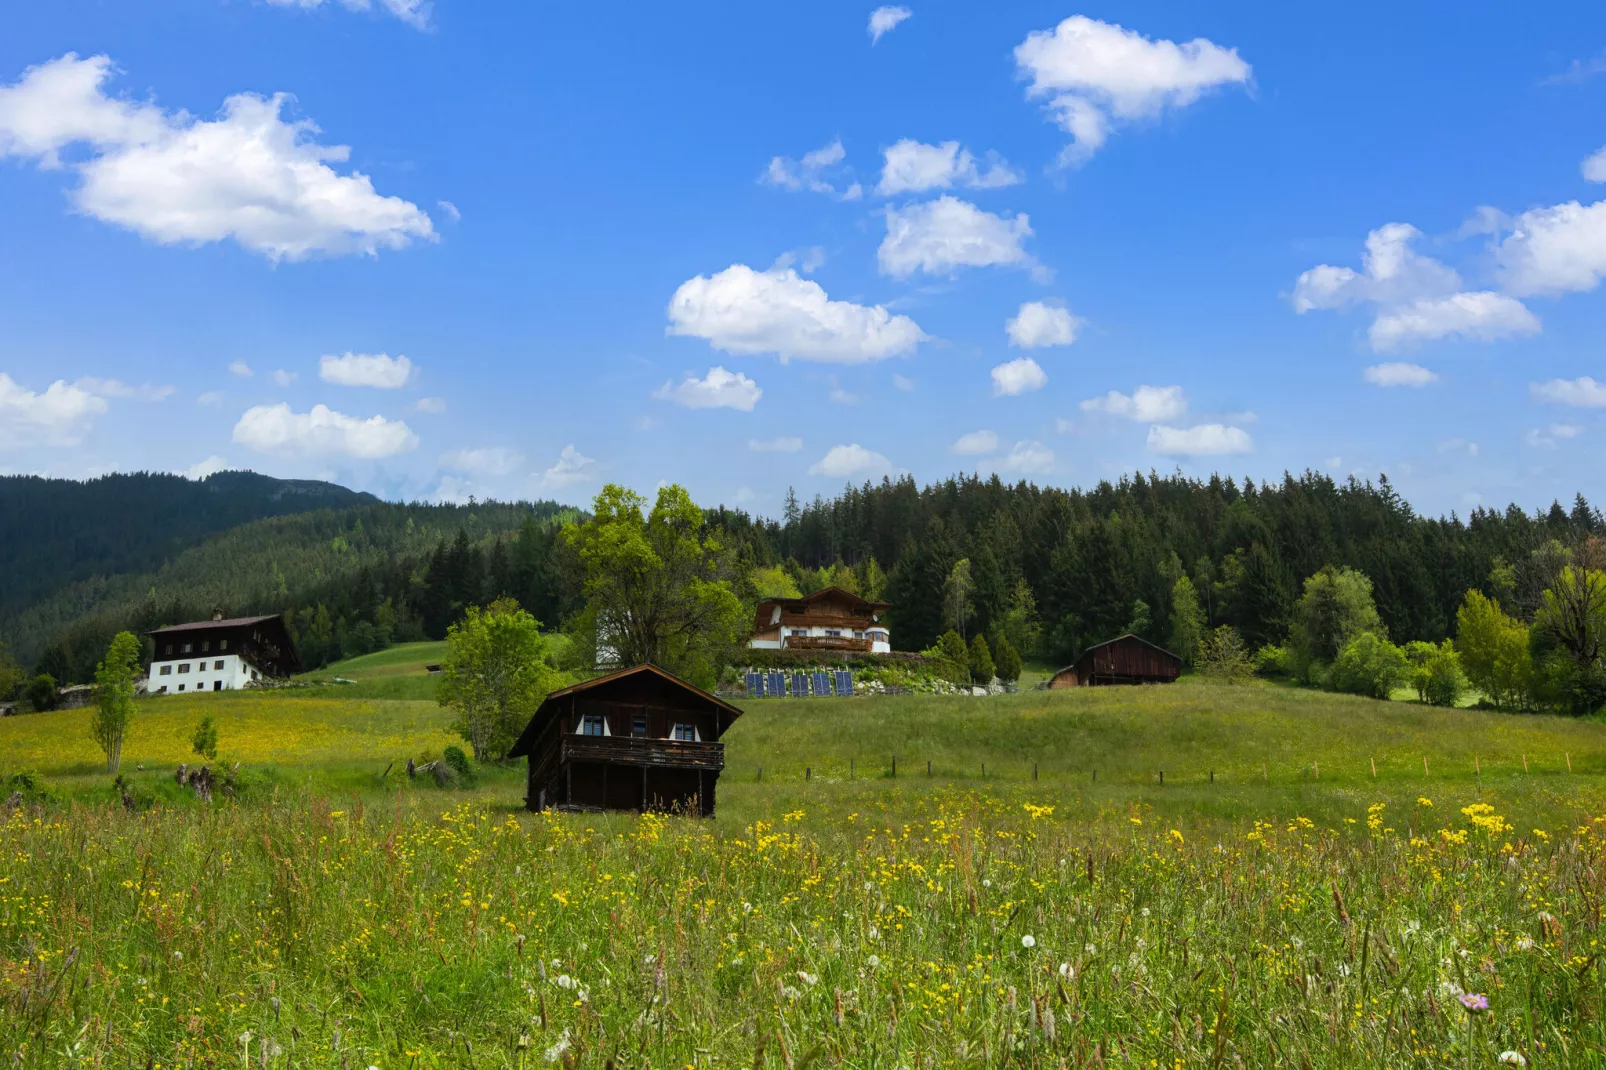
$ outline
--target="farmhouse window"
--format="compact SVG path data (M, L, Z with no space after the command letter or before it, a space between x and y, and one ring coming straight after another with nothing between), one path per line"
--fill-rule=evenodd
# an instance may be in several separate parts
M160 694L168 692L168 688L165 684L159 688L158 693Z
M181 647L180 654L188 654L192 652L193 646L189 643L184 643Z
M183 692L185 689L185 684L178 684L178 691Z
M219 651L227 651L228 647L228 639L219 639Z
M173 644L169 643L170 644L166 644L165 651L166 655L171 655L173 652Z
M582 720L581 734L587 736L601 736L605 734L603 718L598 715L585 715Z
M827 629L825 633L827 637L839 637L843 634L840 629Z
M804 637L808 634L806 629L792 629L789 634L794 637Z
M645 716L641 715L637 715L633 717L632 726L632 736L645 737L647 734L647 720Z
M190 663L181 663L178 667L178 672L181 674L186 674L190 672L191 668Z
M210 640L203 640L201 644L201 648L202 652L206 652L210 650Z
M672 738L678 741L697 741L697 733L694 725L686 723L677 723L674 725Z
M214 664L214 669L220 671L225 668L225 662L222 660L217 660Z
M163 665L160 669L160 675L164 676L171 675L172 669L172 665Z

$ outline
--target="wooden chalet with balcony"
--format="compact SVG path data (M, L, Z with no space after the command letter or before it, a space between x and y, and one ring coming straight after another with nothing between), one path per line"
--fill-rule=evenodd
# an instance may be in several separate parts
M245 688L266 679L284 679L300 672L302 667L286 622L280 614L226 619L221 609L214 611L212 619L158 628L147 633L154 647L147 688L150 694L223 691Z
M888 603L870 601L836 587L829 587L800 598L772 598L760 600L756 609L754 631L748 646L754 649L781 649L847 653L883 654L891 652L890 633L882 617L893 607Z
M722 736L742 711L652 665L640 665L550 693L507 755L528 758L526 807L531 810L677 810L713 816L717 780L725 764Z

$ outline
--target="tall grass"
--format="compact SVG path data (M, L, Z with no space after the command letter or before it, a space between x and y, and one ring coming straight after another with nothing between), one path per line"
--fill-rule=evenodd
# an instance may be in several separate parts
M1489 805L1460 812L1435 799L1367 809L1329 828L1300 817L1185 833L1138 806L1096 822L1067 823L1047 808L954 789L916 797L896 813L868 809L826 822L800 809L741 828L661 816L511 816L468 805L430 812L400 798L384 807L314 800L129 814L117 807L17 810L0 827L0 1048L12 1065L397 1067L827 1065L1491 1066L1508 1050L1537 1065L1598 1066L1606 1039L1599 928L1606 818L1546 832L1513 827ZM1486 995L1488 1012L1464 1010L1461 994Z

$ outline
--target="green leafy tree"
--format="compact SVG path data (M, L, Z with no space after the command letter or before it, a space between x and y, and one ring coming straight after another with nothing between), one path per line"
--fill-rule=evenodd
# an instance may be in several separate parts
M96 705L91 717L91 734L106 755L108 773L118 772L126 732L134 710L135 685L139 675L142 643L132 632L122 631L114 637L96 672Z
M859 582L859 594L869 601L883 601L887 584L887 576L873 555L867 559L862 568L862 577Z
M471 745L476 761L500 760L546 696L561 680L545 661L545 642L538 622L512 599L501 599L484 608L469 606L462 621L449 627L437 701L456 715L451 728Z
M1305 580L1303 593L1295 605L1289 647L1302 662L1307 678L1312 680L1319 667L1335 660L1342 649L1359 634L1388 635L1376 608L1371 581L1359 570L1326 566Z
M1606 642L1606 572L1569 565L1561 570L1555 582L1542 592L1542 600L1535 618L1535 626L1544 631L1581 667L1593 666L1601 661Z
M1141 599L1133 601L1131 618L1124 630L1127 633L1140 636L1146 636L1152 625L1151 609L1147 602Z
M26 674L5 644L0 641L0 700L8 699L20 689L26 679Z
M1023 669L1022 660L1019 653L1010 641L1007 635L1000 635L994 652L995 668L996 674L1001 681L1012 684L1019 680Z
M954 564L944 584L942 599L944 623L954 630L963 641L966 632L966 626L974 610L972 602L973 583L969 559L961 559Z
M1036 656L1042 651L1042 630L1038 615L1037 604L1031 587L1023 578L1015 584L1000 624L1002 634L1021 656Z
M1411 665L1410 680L1421 701L1433 706L1453 707L1460 703L1468 688L1468 682L1460 661L1460 656L1451 641L1446 640L1439 644L1415 642L1406 645L1404 652Z
M1180 655L1186 664L1192 667L1199 642L1205 630L1205 615L1199 601L1198 593L1192 580L1185 574L1179 577L1173 585L1171 594L1172 598L1170 649Z
M1254 661L1239 632L1231 625L1222 625L1205 633L1197 645L1194 662L1197 671L1203 676L1221 683L1239 684L1250 680L1254 673Z
M1454 643L1467 679L1500 709L1527 709L1531 702L1535 678L1528 627L1505 613L1497 602L1476 589L1469 589L1457 614L1457 632Z
M54 677L47 673L42 673L35 676L28 684L25 690L25 696L31 709L37 712L55 710L59 700L58 686Z
M977 684L983 686L990 684L996 674L996 668L993 656L985 637L979 633L972 638L969 650L969 661L971 678Z
M575 627L578 647L611 654L622 666L650 663L706 686L714 683L719 670L746 639L751 617L735 591L741 570L736 556L682 487L672 485L661 488L650 514L645 514L645 498L611 483L594 499L592 519L566 525L563 536L575 555L587 608Z
M1351 638L1338 653L1328 673L1328 686L1334 690L1388 700L1395 688L1405 685L1410 679L1410 666L1403 651L1386 638L1372 631L1363 631Z
M209 760L215 760L218 750L218 734L215 722L212 715L204 715L197 725L192 737L192 752Z
M760 598L798 598L803 595L794 578L784 568L773 566L753 569L751 576L751 581L755 594Z

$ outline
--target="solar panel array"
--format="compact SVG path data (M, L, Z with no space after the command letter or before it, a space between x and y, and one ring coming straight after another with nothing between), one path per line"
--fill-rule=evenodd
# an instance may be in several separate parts
M849 697L854 694L853 672L847 670L830 670L832 671L794 672L789 676L782 672L748 672L744 675L747 698Z

